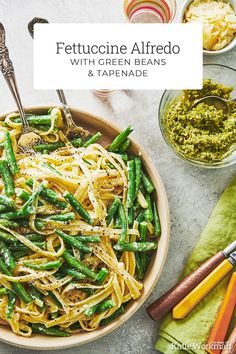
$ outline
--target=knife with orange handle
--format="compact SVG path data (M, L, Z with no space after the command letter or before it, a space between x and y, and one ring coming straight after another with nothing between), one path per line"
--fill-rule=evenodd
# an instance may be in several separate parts
M176 305L192 290L214 269L223 261L230 255L230 253L236 249L236 241L232 243L222 251L220 251L215 255L209 259L204 263L197 269L191 273L175 286L173 287L167 292L150 305L147 309L148 315L154 320L158 321L166 314Z
M207 352L211 354L220 354L222 349L218 349L214 344L220 343L224 344L229 327L234 311L236 304L236 272L234 272L230 280L225 296L219 311L215 322L208 340L207 347Z
M222 352L221 354L235 354L236 352L236 326L235 326L233 331L230 336L230 337L227 342L225 348Z
M225 276L231 271L236 263L236 251L231 253L229 257L217 266L204 280L200 283L185 297L180 301L180 303L175 306L173 310L173 319L182 319L186 317L196 306Z

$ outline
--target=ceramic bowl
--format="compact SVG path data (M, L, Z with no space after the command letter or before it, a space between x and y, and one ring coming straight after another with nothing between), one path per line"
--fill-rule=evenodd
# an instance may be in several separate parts
M153 290L159 278L165 262L168 250L170 227L168 202L164 186L160 177L152 162L143 149L136 143L132 140L131 151L135 154L140 156L147 172L151 178L156 188L158 197L158 206L160 219L162 227L162 234L159 241L158 250L153 255L144 279L144 287L140 298L128 304L124 313L108 325L100 328L92 332L75 333L70 337L51 337L40 335L34 335L29 338L22 337L14 334L9 327L3 326L0 327L0 341L19 347L27 349L42 350L59 350L81 345L98 339L111 332L117 328L130 318L141 306ZM76 122L83 127L93 132L100 131L103 135L103 144L109 144L115 136L121 131L118 127L104 119L76 109L71 109L72 114ZM47 112L49 107L35 107L26 109L27 112L41 114ZM6 116L3 114L2 119Z

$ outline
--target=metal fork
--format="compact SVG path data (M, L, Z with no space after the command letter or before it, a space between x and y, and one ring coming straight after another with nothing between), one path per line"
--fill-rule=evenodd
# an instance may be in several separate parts
M9 52L6 46L5 41L6 37L5 33L5 29L2 23L0 23L0 69L9 87L18 109L19 113L22 123L22 128L21 135L18 141L18 145L25 154L30 154L34 155L35 151L33 150L32 146L37 144L44 143L41 137L32 130L27 120L21 101L16 82L15 74L13 64L9 56Z
M60 101L61 102L63 111L67 125L67 129L65 134L68 138L72 138L80 136L84 140L90 136L91 134L86 130L81 127L77 126L74 121L68 105L67 102L64 92L62 89L57 89L56 91ZM34 25L38 23L42 24L49 23L48 20L47 20L43 18L35 17L28 24L28 30L32 38L34 38Z

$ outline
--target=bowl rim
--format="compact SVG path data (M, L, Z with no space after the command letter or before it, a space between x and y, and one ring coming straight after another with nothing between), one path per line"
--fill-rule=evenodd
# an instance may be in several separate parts
M165 96L169 90L167 89L168 90L164 90L161 96L157 110L158 120L159 126L162 136L164 139L168 147L180 158L186 162L186 161L194 165L199 167L211 169L222 168L234 165L236 162L236 158L233 160L226 163L225 165L220 161L212 163L205 162L192 159L186 156L180 152L176 150L172 144L171 144L167 138L162 125L161 120L161 112L160 112ZM213 67L219 67L228 69L232 70L236 73L236 68L233 68L229 66L223 64L205 63L207 64L203 64L203 68L212 66ZM172 90L170 91L174 91L176 90Z
M140 308L150 295L157 283L164 267L168 253L170 237L170 218L169 205L165 188L160 176L149 156L145 151L135 140L131 139L132 147L133 145L135 151L138 151L146 168L148 167L153 182L158 191L158 204L161 202L162 207L159 211L163 222L162 227L162 234L159 240L162 252L156 252L151 262L152 262L150 269L147 272L147 280L149 281L149 285L145 287L145 278L143 282L144 286L140 298L139 298L131 303L123 314L108 325L91 332L79 333L75 333L70 337L49 337L40 335L36 335L28 338L19 336L15 334L7 328L1 326L0 337L0 341L21 348L37 350L43 351L50 350L66 349L74 347L78 347L82 345L99 339L115 330L129 319ZM70 106L70 110L80 116L84 116L84 121L88 118L94 120L106 129L110 128L117 133L122 130L115 124L108 120L77 108ZM52 107L61 108L60 105L50 104L46 105L34 106L25 107L25 111L43 111ZM12 110L7 113L1 114L0 119L3 119L8 114L18 110ZM151 283L149 278L152 278Z
M203 54L209 56L213 56L222 54L227 52L233 49L236 45L236 33L233 39L230 43L220 50L214 51L203 49ZM178 19L180 23L183 23L184 14L187 8L194 0L185 0L181 6L179 13ZM236 1L234 0L226 0L233 8L236 13Z

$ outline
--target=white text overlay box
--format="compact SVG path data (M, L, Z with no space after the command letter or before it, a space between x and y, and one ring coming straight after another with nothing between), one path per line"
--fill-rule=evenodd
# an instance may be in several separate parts
M34 88L39 89L163 89L198 89L202 87L202 27L198 24L168 24L164 25L158 24L36 24L35 28L34 41Z

